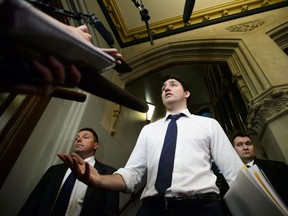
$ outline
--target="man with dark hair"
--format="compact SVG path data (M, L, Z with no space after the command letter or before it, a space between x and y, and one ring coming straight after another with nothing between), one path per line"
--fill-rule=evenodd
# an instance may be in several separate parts
M71 170L63 163L56 165L50 167L41 179L32 192L18 215L29 216L43 216L47 215L58 216L62 215L75 216L79 215L84 216L94 215L109 216L114 216L119 215L119 192L111 191L99 188L91 187L75 179ZM73 148L74 153L97 170L101 174L111 174L117 170L94 159L94 155L99 146L98 136L92 128L83 128L76 135ZM68 179L73 179L68 182L73 182L69 190L67 185ZM63 193L66 197L62 198Z
M240 131L238 131L233 134L232 143L235 150L240 157L244 164L245 164L249 167L255 164L263 171L277 192L286 204L288 207L288 166L284 163L280 161L270 160L264 160L256 158L256 148L253 144L251 137L248 133L244 133Z
M87 128L83 128L79 130L79 132L86 131L88 131L92 133L94 137L94 141L99 144L99 141L98 136L95 131L91 128L85 127ZM95 150L96 152L96 149Z
M77 177L91 186L127 192L133 192L147 172L147 181L143 192L141 198L143 204L138 211L137 215L142 216L158 216L163 215L176 216L209 216L222 216L223 214L219 197L219 190L215 183L216 177L211 168L211 159L213 158L221 170L228 183L233 181L243 166L242 162L232 147L228 138L218 122L214 119L191 114L187 108L187 101L190 96L190 92L184 81L175 76L168 76L164 78L161 93L162 100L167 112L165 118L149 124L145 126L140 133L135 147L125 167L120 169L112 175L101 175L78 156L74 154L69 155L63 154L58 156L71 168Z

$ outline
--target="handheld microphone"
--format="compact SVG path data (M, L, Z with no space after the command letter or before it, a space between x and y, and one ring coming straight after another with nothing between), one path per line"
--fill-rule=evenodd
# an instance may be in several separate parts
M100 34L110 47L114 44L114 39L111 33L107 30L103 24L98 18L93 15L89 19L89 24L94 26Z
M190 20L191 15L195 4L195 0L186 0L184 8L183 17L183 22L186 23Z

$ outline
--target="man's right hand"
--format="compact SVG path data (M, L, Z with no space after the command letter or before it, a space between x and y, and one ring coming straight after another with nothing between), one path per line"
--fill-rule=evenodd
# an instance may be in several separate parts
M60 159L71 169L77 179L86 184L90 186L99 187L100 180L100 176L97 170L87 162L83 160L80 156L74 153L70 154L57 154Z
M98 188L102 188L114 191L125 191L126 189L126 185L123 179L120 174L104 175L100 175L97 170L93 167L87 162L83 160L80 156L75 153L71 153L73 154L57 154L60 159L71 169L77 179L90 186Z

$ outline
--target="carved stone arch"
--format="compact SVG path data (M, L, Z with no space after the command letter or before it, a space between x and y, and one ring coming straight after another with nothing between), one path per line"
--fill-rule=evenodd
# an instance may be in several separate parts
M213 64L224 63L228 64L233 76L235 82L236 82L247 107L253 98L265 89L269 88L270 84L264 75L257 63L253 59L248 49L241 39L203 39L199 40L195 40L171 42L151 49L131 58L128 61L129 65L133 68L132 72L120 75L120 79L127 85L128 85L148 75L163 69L179 64L190 64L194 63Z
M286 22L282 24L271 30L267 32L267 35L271 37L272 41L273 39L277 45L288 55L288 22Z

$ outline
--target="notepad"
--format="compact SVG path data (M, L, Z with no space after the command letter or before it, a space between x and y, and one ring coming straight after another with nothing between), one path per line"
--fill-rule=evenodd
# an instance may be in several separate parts
M256 164L247 169L241 170L236 179L231 183L230 188L224 197L224 199L231 212L233 216L253 216L257 215L266 216L288 216L288 208L273 187L269 180Z

